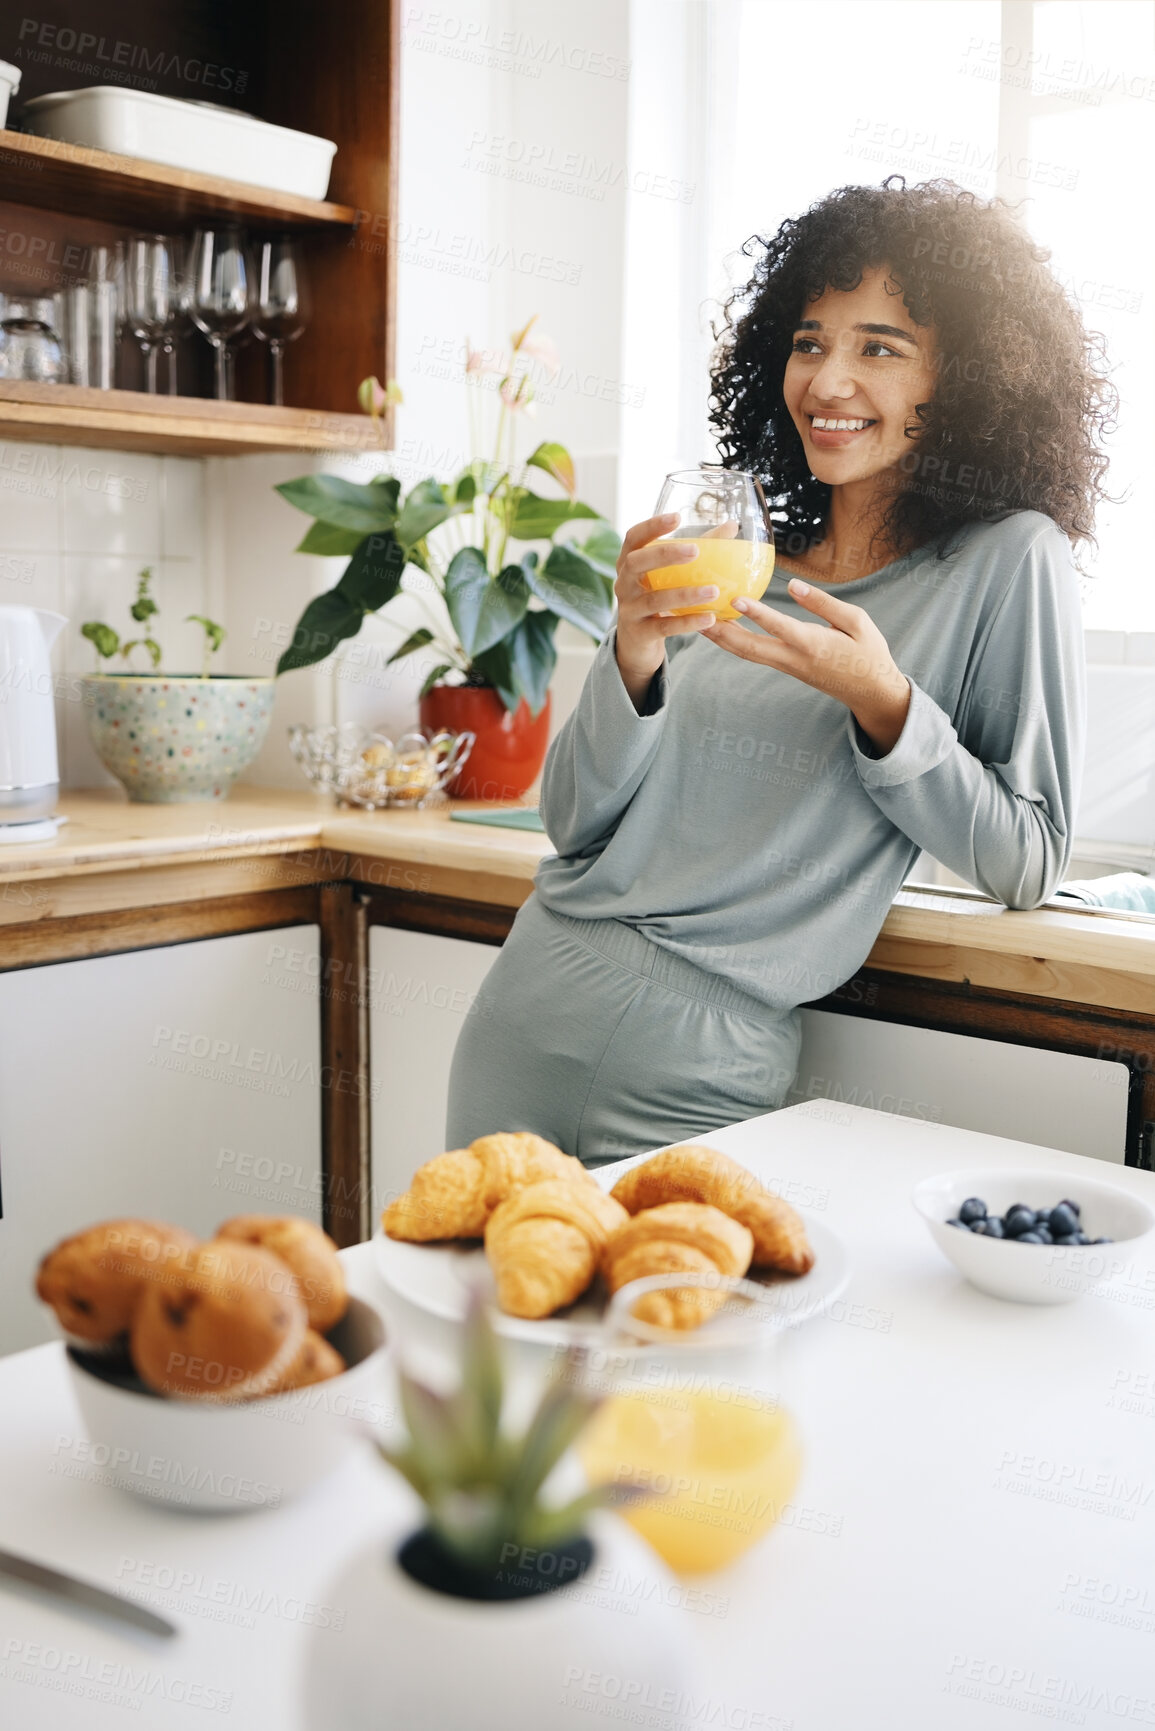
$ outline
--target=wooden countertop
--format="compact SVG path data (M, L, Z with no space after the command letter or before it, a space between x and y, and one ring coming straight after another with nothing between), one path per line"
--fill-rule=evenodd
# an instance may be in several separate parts
M336 809L327 798L303 792L240 787L222 804L135 805L113 790L62 794L59 811L69 819L54 842L0 847L0 927L341 878L517 908L528 897L538 862L552 851L548 838L537 833L451 823L448 808L364 813ZM1155 1010L1155 921L1048 907L1026 912L1008 910L975 894L903 886L870 955L869 967L1150 1014Z

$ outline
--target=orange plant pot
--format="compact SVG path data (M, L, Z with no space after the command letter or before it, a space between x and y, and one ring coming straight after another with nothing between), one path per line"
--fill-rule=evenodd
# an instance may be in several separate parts
M537 717L533 717L524 699L514 713L507 711L498 693L491 687L436 685L419 700L419 723L426 732L471 730L476 736L470 756L457 776L445 788L450 797L505 802L520 798L535 781L544 762L549 738L550 696Z

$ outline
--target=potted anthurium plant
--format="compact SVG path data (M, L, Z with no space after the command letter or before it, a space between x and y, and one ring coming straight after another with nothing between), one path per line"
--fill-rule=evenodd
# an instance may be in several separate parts
M587 1726L600 1701L580 1680L593 1674L617 1677L650 1699L682 1697L693 1685L692 1659L675 1583L655 1554L605 1506L632 1493L624 1487L550 1493L551 1479L600 1402L579 1349L559 1356L534 1408L519 1428L512 1425L497 1342L483 1305L475 1295L462 1328L457 1388L447 1394L399 1371L398 1388L407 1437L403 1446L381 1446L382 1455L416 1493L416 1523L402 1519L364 1548L325 1591L327 1602L344 1608L342 1631L316 1631L309 1657L305 1715L309 1731L379 1731L382 1725L504 1731L523 1725L546 1731Z
M359 631L366 615L387 608L404 588L429 621L410 633L387 659L391 662L425 651L431 663L420 692L420 721L430 731L474 732L474 750L449 792L469 798L516 798L530 786L542 766L549 734L549 684L557 659L555 631L563 619L600 642L610 624L619 536L595 509L577 499L574 461L557 442L540 442L521 463L515 453L517 422L535 413L533 363L557 370L553 346L530 322L512 337L509 353L490 355L467 346L463 377L471 393L496 380L496 430L486 455L470 396L470 461L452 481L420 480L403 495L399 479L384 474L362 484L319 474L281 484L277 489L288 502L314 519L297 551L350 558L336 587L308 604L276 669L280 673L318 663ZM358 393L362 408L377 418L395 390L369 378ZM556 489L551 497L528 485L530 470L549 479ZM444 604L443 610L426 605L430 586Z
M168 674L162 671L163 651L154 633L159 606L151 591L152 573L149 567L139 572L135 597L129 608L134 630L125 640L105 621L87 621L80 634L94 645L98 671L81 681L89 735L103 764L136 802L169 803L226 798L236 776L252 762L266 735L273 706L274 682L271 678L212 673L212 659L225 639L225 627L202 615L186 615L186 622L201 626L203 636L201 672ZM122 671L101 670L101 662L123 664ZM138 670L143 656L148 670Z

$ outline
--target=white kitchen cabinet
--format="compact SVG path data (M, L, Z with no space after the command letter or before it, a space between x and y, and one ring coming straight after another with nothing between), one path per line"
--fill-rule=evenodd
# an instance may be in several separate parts
M383 1205L405 1189L415 1167L443 1150L450 1064L463 1018L499 952L494 945L373 925L369 945L369 1058L372 1087L371 1144L373 1206L371 1220L375 1230Z
M787 1104L818 1097L1001 1135L1112 1161L1123 1162L1127 1103L1126 1066L1017 1044L806 1009L798 1075ZM373 1085L372 1150L375 1227L383 1204L406 1188L414 1167L443 1149L449 1068L464 1014L498 952L492 945L376 926L371 930L370 1062Z
M305 925L33 968L0 976L0 1353L53 1338L52 1320L31 1292L38 1258L64 1235L102 1219L123 1215L169 1220L207 1236L223 1219L241 1212L286 1212L321 1219L320 1067L318 929Z
M799 1067L788 1105L810 1098L823 1098L989 1133L1119 1163L1124 1161L1128 1082L1126 1065L1024 1045L822 1011L805 1010Z

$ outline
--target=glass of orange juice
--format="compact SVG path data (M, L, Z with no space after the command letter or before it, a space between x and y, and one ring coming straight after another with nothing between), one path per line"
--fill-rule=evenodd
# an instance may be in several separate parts
M676 510L679 523L662 539L695 543L699 550L695 559L649 572L646 580L651 590L714 584L720 589L717 601L670 609L675 616L713 611L718 620L740 620L732 602L740 595L759 600L769 584L774 566L773 530L760 483L754 475L707 464L694 469L674 472L666 476L655 509L655 516Z
M775 1304L771 1292L753 1282L680 1272L635 1281L616 1294L607 1316L608 1342L597 1380L609 1392L578 1443L578 1456L590 1483L634 1487L635 1495L619 1511L677 1573L691 1574L716 1570L733 1562L768 1532L792 1502L802 1469L802 1445L786 1396L794 1331ZM650 1292L709 1285L718 1306L706 1322L692 1331L673 1332L639 1320L635 1308Z

